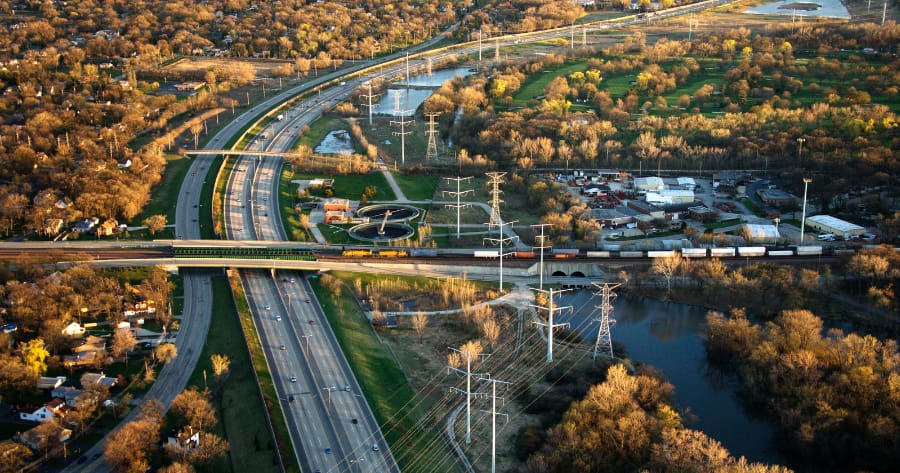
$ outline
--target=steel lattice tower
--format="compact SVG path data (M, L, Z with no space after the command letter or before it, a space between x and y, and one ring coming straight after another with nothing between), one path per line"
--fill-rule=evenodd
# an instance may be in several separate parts
M425 158L427 163L438 159L438 156L436 134L437 136L437 124L435 120L440 114L436 112L429 112L424 114L428 119L426 132L428 139Z
M611 317L614 309L611 302L617 297L613 290L621 285L620 283L613 284L609 283L605 283L601 286L596 283L593 284L601 290L594 295L600 295L602 303L594 308L600 311L600 318L594 320L599 322L598 334L596 340L592 358L595 359L602 354L610 359L614 358L610 328L616 321Z
M500 212L500 204L503 202L500 198L501 191L500 186L502 179L506 174L505 172L490 172L486 174L492 187L491 190L491 212L489 222L489 228L495 226L501 226L501 238L502 236L502 225L503 223Z

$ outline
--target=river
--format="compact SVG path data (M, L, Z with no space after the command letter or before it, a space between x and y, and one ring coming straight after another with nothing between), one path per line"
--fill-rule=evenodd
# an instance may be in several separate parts
M694 419L686 426L700 431L717 440L735 457L743 456L752 462L784 465L786 461L774 448L773 439L778 428L774 424L751 417L743 408L736 395L737 383L736 378L709 366L700 332L706 313L705 309L687 305L661 302L653 299L633 297L620 297L613 303L615 324L611 328L612 342L624 345L628 355L634 362L653 366L662 371L675 388L675 400L681 409L690 413ZM574 307L571 313L557 315L557 321L571 323L572 329L578 330L586 341L593 343L596 339L598 323L591 321L594 307L600 303L599 297L591 299L589 290L564 294L557 303Z

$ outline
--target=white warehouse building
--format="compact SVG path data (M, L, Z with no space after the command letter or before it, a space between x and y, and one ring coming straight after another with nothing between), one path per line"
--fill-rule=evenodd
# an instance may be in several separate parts
M654 192L647 192L645 199L648 203L659 205L668 205L675 204L692 203L694 200L694 192L691 190L682 190L667 189Z
M665 187L663 179L653 176L648 177L639 177L634 179L634 186L635 190L640 191L642 190L647 191L658 191L664 189Z
M863 235L865 232L865 228L861 226L827 215L817 215L806 218L806 225L810 228L820 233L831 233L846 240L855 235Z

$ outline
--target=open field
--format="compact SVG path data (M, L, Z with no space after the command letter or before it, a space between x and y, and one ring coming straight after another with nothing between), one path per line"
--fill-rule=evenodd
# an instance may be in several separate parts
M142 220L149 216L161 214L166 216L167 222L172 223L175 219L175 211L178 192L192 161L184 156L176 154L166 154L166 166L162 180L152 191L150 201L141 214L132 221L132 225L139 225Z
M433 199L442 199L443 197L439 195L435 195L435 190L441 178L437 176L410 174L394 173L394 178L408 199L418 201Z
M442 464L451 465L452 461L437 433L433 429L423 430L417 423L427 406L420 405L401 368L397 364L390 351L378 338L356 302L345 288L341 297L336 299L324 289L317 278L312 283L317 296L353 371L382 430L402 471L429 471L429 465Z

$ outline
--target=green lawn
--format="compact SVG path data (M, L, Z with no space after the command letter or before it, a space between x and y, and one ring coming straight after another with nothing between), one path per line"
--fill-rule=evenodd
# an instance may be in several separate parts
M408 383L402 371L392 357L386 345L381 344L354 299L346 291L336 300L323 288L318 279L312 279L313 287L338 340L376 418L396 458L402 471L430 471L433 465L455 464L455 460L449 458L442 441L432 429L423 431L416 421L424 415L423 409L415 401L416 395Z
M149 216L161 214L165 215L168 223L174 223L177 198L179 190L192 161L184 156L175 154L166 154L167 163L162 180L153 190L150 201L141 214L131 221L132 226L139 225L142 220Z
M308 130L304 131L297 142L297 145L305 145L312 149L319 145L328 133L335 130L350 130L349 125L341 118L335 115L323 115L309 126ZM354 148L358 148L358 144L353 140ZM356 149L356 152L362 152L364 150Z
M212 391L216 385L211 364L211 354L224 354L231 360L230 371L221 391L215 399L219 420L219 434L227 439L231 447L230 455L232 471L240 472L249 471L262 472L279 470L274 451L274 444L265 415L265 406L260 395L241 325L227 281L223 276L213 278L213 317L206 343L197 365L188 384L202 390L208 386ZM283 417L276 401L272 406L274 416ZM285 460L294 460L292 456Z
M217 156L209 167L201 192L199 215L199 224L201 237L205 239L211 239L216 238L213 225L213 217L211 209L209 208L210 204L213 200L213 196L217 183L218 172L223 163L223 156Z
M438 184L441 178L437 176L415 175L408 174L394 173L394 178L408 199L418 201L433 199ZM437 199L442 198L438 195Z
M300 226L299 214L293 209L296 202L296 185L290 181L295 177L287 163L282 169L281 178L279 182L279 208L284 228L289 240L296 241L315 241L310 231Z
M552 80L561 75L567 76L572 73L579 71L584 71L587 67L587 61L580 61L572 63L568 63L558 68L552 69L547 69L543 72L534 75L526 79L519 90L513 95L513 103L519 106L524 106L528 101L544 94L544 89Z
M333 189L335 197L357 200L362 196L363 189L367 186L373 186L377 189L373 200L382 200L391 201L397 199L380 170L367 174L333 175L323 177L334 178L334 184ZM322 178L322 175L304 174L296 174L293 178L294 180L303 179Z

